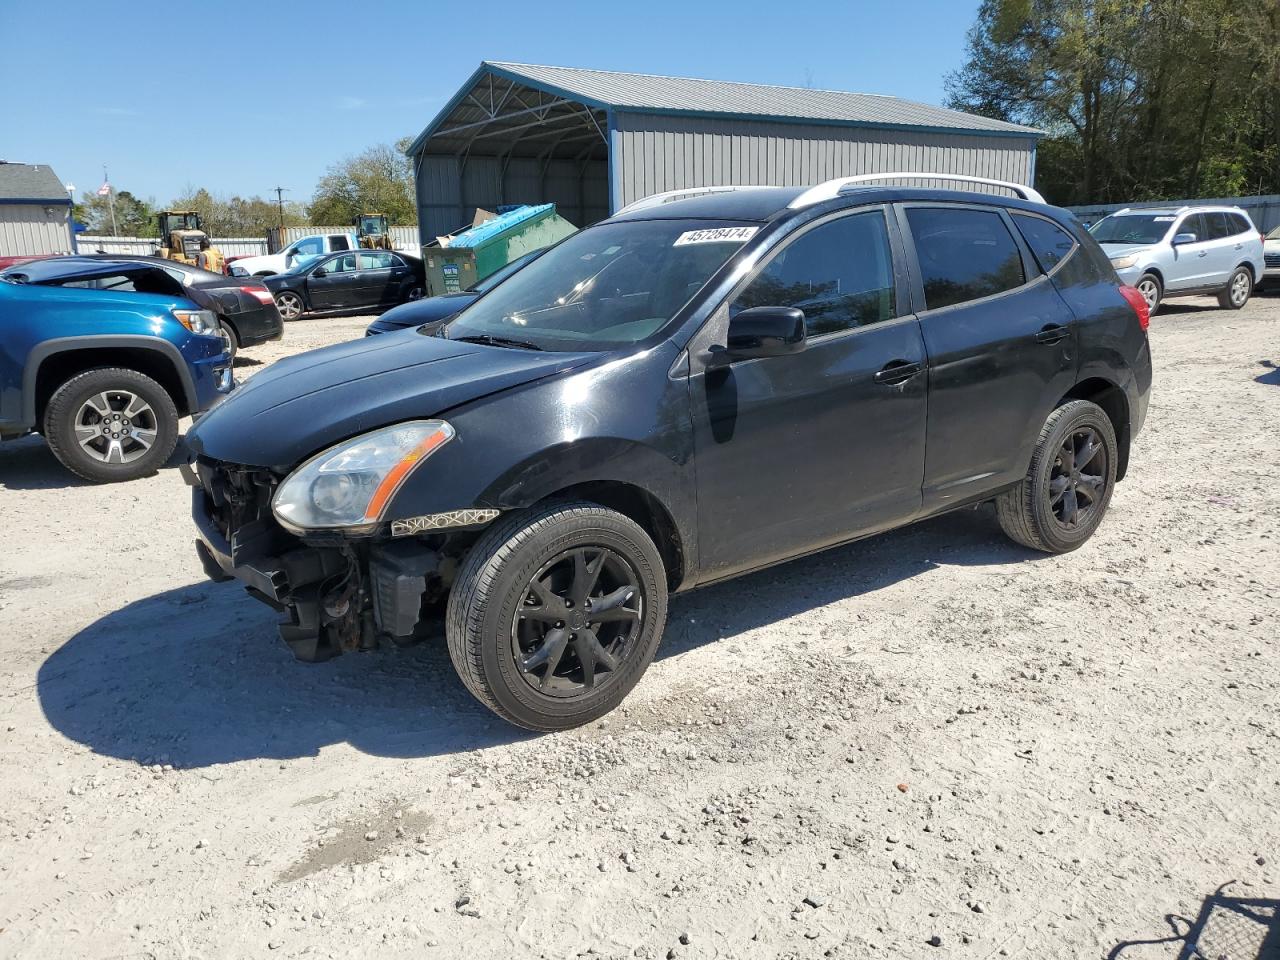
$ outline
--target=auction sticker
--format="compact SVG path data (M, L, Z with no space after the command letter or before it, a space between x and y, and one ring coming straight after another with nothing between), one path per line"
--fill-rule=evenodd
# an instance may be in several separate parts
M674 241L673 246L679 246L692 244L729 242L742 243L750 239L757 231L759 227L751 226L745 227L729 227L704 229L684 232Z

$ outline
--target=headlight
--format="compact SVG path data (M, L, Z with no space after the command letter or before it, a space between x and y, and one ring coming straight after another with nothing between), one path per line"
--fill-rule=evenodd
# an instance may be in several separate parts
M173 310L172 314L185 328L196 334L212 335L216 332L218 324L215 316L210 310Z
M1123 269L1133 267L1137 263L1139 258L1137 254L1131 254L1120 257L1111 259L1112 266L1117 269Z
M365 434L331 448L311 458L290 474L281 485L273 500L273 511L279 522L292 531L341 528L356 532L366 532L376 527L389 501L416 466L456 435L449 423L439 420L419 420L406 422Z

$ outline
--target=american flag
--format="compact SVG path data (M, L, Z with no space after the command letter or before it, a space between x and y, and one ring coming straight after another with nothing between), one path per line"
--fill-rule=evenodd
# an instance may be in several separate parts
M105 181L98 190L97 193L98 196L108 196L111 194L112 188L109 182Z

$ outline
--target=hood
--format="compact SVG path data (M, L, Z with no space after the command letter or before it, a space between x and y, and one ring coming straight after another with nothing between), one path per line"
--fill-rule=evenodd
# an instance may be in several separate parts
M372 323L371 326L383 331L414 327L438 321L449 317L468 306L478 298L478 294L463 292L417 300L402 304L389 310Z
M1106 243L1099 245L1110 260L1136 254L1142 256L1149 254L1152 250L1151 245L1119 243Z
M463 403L587 364L596 354L544 352L461 343L406 330L340 344L281 360L253 377L194 425L185 439L192 452L232 463L287 469L320 450L352 436L404 420L433 417Z

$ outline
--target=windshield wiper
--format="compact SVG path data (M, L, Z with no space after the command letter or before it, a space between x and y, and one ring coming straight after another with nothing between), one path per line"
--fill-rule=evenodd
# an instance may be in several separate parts
M534 343L525 340L487 335L473 335L451 338L459 342L467 342L502 347L527 349L541 351L542 347Z

